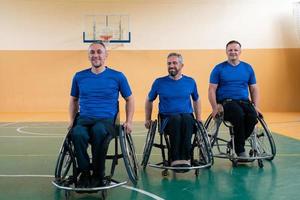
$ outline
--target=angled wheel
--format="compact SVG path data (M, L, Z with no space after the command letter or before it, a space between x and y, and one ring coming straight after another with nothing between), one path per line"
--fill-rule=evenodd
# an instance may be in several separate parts
M258 164L260 168L263 168L264 167L263 160L259 159L258 160Z
M68 185L69 178L72 176L76 176L76 162L75 157L73 152L74 152L72 144L71 145L70 140L67 135L66 137L61 148L57 161L55 169L55 181L59 184Z
M68 200L70 199L70 191L65 191L65 199Z
M103 200L107 199L107 190L103 190L102 192L101 190L101 200Z
M157 124L157 120L151 122L150 127L147 134L146 140L144 146L143 155L143 159L141 164L143 167L145 169L148 163L152 148L154 141L156 130Z
M213 119L212 115L210 114L206 121L205 122L204 126L206 130L209 137L210 142L211 146L212 147L213 147L217 139L218 134L220 125L222 123L222 119L220 118Z
M138 165L136 156L135 151L135 149L131 135L124 132L123 127L120 131L120 143L121 149L123 156L124 162L128 176L129 176L129 178L133 184L136 184L138 179Z
M265 159L270 161L273 160L276 154L276 148L274 140L271 133L262 117L258 117L258 121L259 121L255 128L256 135L258 139L257 141L258 141L258 153L260 156L264 156L268 157Z
M232 162L232 167L236 168L237 166L238 168L238 161L235 159L233 159Z
M166 169L162 171L162 176L165 177L169 175L169 171Z
M197 129L195 137L197 146L198 155L199 163L201 163L205 165L213 162L213 157L210 144L207 133L202 123L198 121L196 121L196 125Z

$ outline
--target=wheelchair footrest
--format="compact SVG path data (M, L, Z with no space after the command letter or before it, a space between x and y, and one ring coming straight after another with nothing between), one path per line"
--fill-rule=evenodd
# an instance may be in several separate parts
M52 184L56 187L63 190L79 192L80 193L85 193L98 192L98 191L110 189L124 185L128 182L127 181L121 182L110 182L110 184L106 186L101 187L87 188L80 188L68 186L64 186L59 184L55 181L52 181Z
M184 167L176 167L166 166L154 164L148 164L149 167L157 168L161 169L174 170L194 170L204 168L206 168L212 165L211 164L210 162L209 164L196 166Z

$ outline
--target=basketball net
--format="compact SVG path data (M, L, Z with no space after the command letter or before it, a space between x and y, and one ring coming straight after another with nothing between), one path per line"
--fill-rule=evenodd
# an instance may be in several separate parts
M111 35L100 35L100 39L106 47L108 50L110 47L110 40L111 40L113 36Z
M109 42L113 39L113 35L111 33L110 35L106 34L103 34L99 36L99 38L103 43L105 45L106 49L111 50L115 49L119 47L121 47L124 45L120 43L111 43Z

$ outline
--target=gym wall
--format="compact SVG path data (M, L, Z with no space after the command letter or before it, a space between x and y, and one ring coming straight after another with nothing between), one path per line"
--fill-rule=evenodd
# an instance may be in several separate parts
M129 0L125 1L117 0L70 0L66 1L54 0L43 1L33 0L16 0L6 1L2 0L0 10L1 15L0 22L1 29L0 36L0 114L7 113L62 113L62 120L68 120L67 114L71 80L74 73L88 67L87 50L88 44L82 43L83 19L86 14L129 14L132 42L109 52L107 65L125 73L131 85L135 97L136 107L135 120L143 120L145 99L154 79L167 74L166 57L169 52L180 52L184 58L184 74L191 76L196 80L201 98L203 111L209 112L210 108L207 96L209 74L214 66L226 59L224 47L228 41L234 39L240 41L243 49L241 59L252 64L256 74L261 96L261 109L265 112L291 112L300 111L300 105L296 103L300 100L298 75L299 75L300 52L293 12L293 1L267 0L220 0L216 1L196 0L179 1L163 0Z

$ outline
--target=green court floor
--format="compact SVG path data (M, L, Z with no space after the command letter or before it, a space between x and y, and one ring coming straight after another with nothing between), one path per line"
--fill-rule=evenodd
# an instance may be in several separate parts
M252 200L265 200L269 199L276 200L295 200L300 198L300 141L275 134L273 134L277 147L277 154L273 162L264 161L264 168L260 169L256 162L239 166L238 168L232 168L231 162L227 160L217 159L211 169L206 169L200 170L199 176L195 178L194 171L182 174L175 174L171 172L168 177L161 177L161 170L147 167L146 171L140 168L140 179L136 187L129 183L126 186L113 189L108 192L108 200L131 199L137 200L158 199L183 200L183 199L192 200L200 199L209 200L235 199ZM56 189L52 184L54 169L59 149L66 131L66 123L20 123L0 123L0 200L56 200L65 199L63 192ZM139 161L141 161L141 155L146 133L142 122L135 122L133 136ZM117 167L114 178L121 181L128 180L126 172L122 160ZM101 198L99 194L81 194L71 193L71 199L86 200L92 200ZM150 159L152 163L160 160L160 155L158 151L153 151Z

